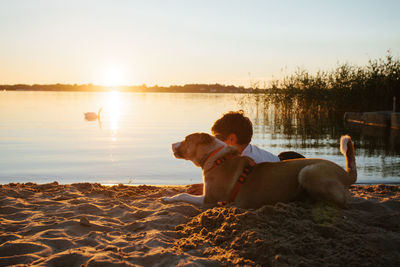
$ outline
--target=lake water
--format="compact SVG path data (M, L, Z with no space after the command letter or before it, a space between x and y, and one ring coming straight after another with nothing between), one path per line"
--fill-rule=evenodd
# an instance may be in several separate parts
M193 132L210 132L211 124L224 113L230 110L244 109L254 124L254 132L253 143L275 154L287 150L294 150L308 157L318 157L332 160L341 166L345 166L345 160L339 151L339 138L342 133L351 133L356 145L356 157L358 169L358 183L400 183L400 136L399 132L382 129L347 127L335 124L326 126L320 134L310 135L298 125L287 126L278 123L279 113L275 109L242 104L247 95L233 94L128 93L116 92L23 92L1 91L0 96L0 183L19 182L29 182L44 183L56 181L62 184L80 182L97 182L105 184L187 184L201 182L201 169L194 166L191 162L176 159L172 156L170 145ZM96 111L103 106L101 121L85 121L83 112Z

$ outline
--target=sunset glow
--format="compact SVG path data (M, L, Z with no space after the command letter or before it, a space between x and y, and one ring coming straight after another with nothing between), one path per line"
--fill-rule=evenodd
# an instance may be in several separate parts
M118 86L125 85L127 84L125 71L120 68L116 67L109 67L104 71L104 75L103 77L99 79L99 84L105 86L114 87Z
M268 81L291 73L301 66L313 72L322 69L330 69L343 62L364 65L371 59L384 57L389 48L395 57L400 54L399 13L400 1L257 1L161 1L157 0L141 1L66 1L54 0L32 1L0 1L0 32L2 36L0 46L0 84L49 84L53 83L84 84L90 83L109 86L146 84L163 86L199 83L213 84L217 83L249 86L251 81ZM23 44L29 44L28 50Z
M400 4L400 0L309 0L295 1L259 0L118 0L0 0L0 266L193 266L296 266L400 266Z

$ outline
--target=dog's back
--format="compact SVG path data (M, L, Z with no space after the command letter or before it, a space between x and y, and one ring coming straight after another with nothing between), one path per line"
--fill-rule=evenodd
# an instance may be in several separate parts
M295 200L302 194L304 190L299 181L299 174L301 170L307 166L318 166L322 171L328 168L339 174L337 175L347 175L344 169L332 162L321 159L295 159L282 162L266 162L255 165L252 171L241 188L236 198L235 203L243 207L258 207L264 204L274 204L278 202L287 202Z

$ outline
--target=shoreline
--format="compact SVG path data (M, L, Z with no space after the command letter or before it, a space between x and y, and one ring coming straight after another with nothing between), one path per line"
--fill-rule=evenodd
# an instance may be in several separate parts
M363 265L400 266L400 185L379 184L375 185L355 185L350 187L351 199L346 209L341 209L326 203L316 202L302 202L280 203L250 210L240 209L233 206L219 207L206 210L187 203L164 204L159 198L187 191L188 185L121 185L108 186L92 183L59 184L55 182L47 184L13 183L0 185L0 265L30 264L51 266L108 265L128 266L177 265L217 266L224 265Z
M148 183L147 184L141 183L112 183L90 182L68 183L62 183L56 180L52 181L54 182L43 182L45 183L37 182L18 182L0 183L0 186L4 185L15 184L35 184L39 185L46 184L51 184L56 183L59 185L85 184L99 184L99 185L111 187L116 186L131 186L135 187L142 186L166 187L187 187L195 183L202 183L202 181L194 182L193 182L189 184L164 184L154 183L156 184ZM400 186L400 181L398 182L389 182L385 183L375 182L368 182L356 183L352 185L354 186L364 186L385 185Z

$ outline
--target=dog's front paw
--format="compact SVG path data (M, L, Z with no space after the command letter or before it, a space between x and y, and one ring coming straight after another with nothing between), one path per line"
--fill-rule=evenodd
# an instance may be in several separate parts
M174 201L173 197L162 197L161 200L166 203L170 203L174 202Z

